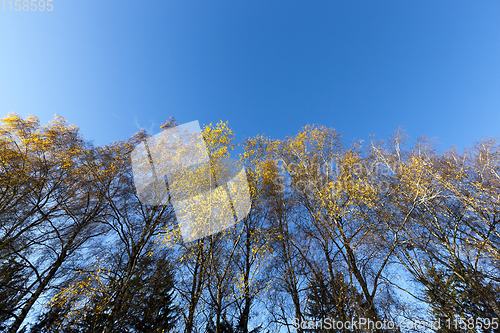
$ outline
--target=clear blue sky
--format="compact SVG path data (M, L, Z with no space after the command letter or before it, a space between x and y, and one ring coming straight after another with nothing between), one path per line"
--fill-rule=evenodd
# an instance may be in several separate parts
M197 119L201 124L226 120L240 139L260 133L279 138L294 134L305 124L322 124L343 132L346 139L368 139L368 134L376 134L378 138L386 138L401 124L412 138L422 135L438 137L444 150L455 144L461 149L484 136L498 136L500 120L500 0L464 1L422 1L250 0L177 0L171 1L53 0L53 12L11 11L0 4L0 118L12 111L21 115L35 114L45 123L57 113L79 127L86 138L93 138L97 144L106 144L118 139L125 139L142 127L154 134L158 132L160 124L173 115L181 124Z

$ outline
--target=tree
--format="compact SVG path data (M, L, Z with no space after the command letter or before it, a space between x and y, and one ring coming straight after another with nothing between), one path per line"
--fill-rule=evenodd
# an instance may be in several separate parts
M424 283L429 286L424 292L431 307L435 320L442 322L441 327L437 332L455 332L458 330L454 327L457 317L467 322L468 318L473 318L475 327L476 319L486 319L491 322L496 316L485 300L485 295L479 294L465 283L455 274L446 270L436 268L431 266L427 271L427 281ZM478 330L482 332L492 332L492 329L483 329ZM453 324L447 325L447 320ZM463 329L462 333L469 330Z
M175 279L172 265L165 257L161 257L153 261L151 257L147 256L140 262L136 273L132 279L131 285L129 293L125 298L128 311L125 312L121 318L127 318L128 326L135 328L135 332L143 332L147 333L158 332L174 332L176 323L178 318L178 310L175 301L174 291Z
M147 255L148 244L156 237L163 233L165 229L171 228L174 217L172 206L151 206L143 204L139 199L135 191L130 161L130 155L135 145L143 139L140 134L127 142L117 142L108 149L108 160L113 161L114 166L109 169L114 179L114 187L107 192L106 199L112 211L109 218L105 222L112 232L107 236L115 240L114 245L115 249L120 249L120 252L111 251L110 259L115 268L111 270L115 275L111 278L113 282L108 299L109 310L105 312L105 322L102 332L109 333L115 326L119 314L122 310L124 299L130 291L132 280L142 256Z
M178 311L175 300L174 291L175 280L172 265L167 255L168 251L161 251L161 253L142 257L136 268L128 289L124 297L124 305L116 315L117 319L115 323L114 332L174 332L178 316ZM77 311L75 305L79 302L75 294L70 294L71 298L65 302L54 303L39 319L37 324L32 328L31 332L86 332L103 330L106 319L106 311L110 310L111 303L105 300L109 297L109 291L105 293L96 293L92 294L85 312L80 315L73 315L72 311Z
M16 305L20 302L21 293L25 288L26 283L27 285L26 269L22 264L14 259L10 258L9 259L3 260L0 269L0 329L5 330L7 327L5 323L15 315Z
M94 149L81 138L75 126L69 126L63 118L57 117L47 126L41 127L37 118L31 116L24 120L12 114L3 119L0 133L2 137L2 150L7 152L2 158L3 173L7 177L2 179L2 198L11 198L11 203L2 203L2 213L9 218L1 219L2 231L0 237L1 259L3 264L17 262L25 268L25 284L16 297L16 304L11 304L10 314L14 317L7 332L14 333L18 331L36 301L52 287L52 283L62 276L67 268L64 264L85 244L104 231L99 226L99 221L107 213L101 190L96 185L97 179L90 176L90 169L97 167L93 158Z
M449 318L453 320L454 316L487 316L498 315L498 300L496 296L498 288L498 269L491 265L491 258L484 249L495 240L494 234L495 226L495 204L487 199L493 188L489 185L490 190L485 190L485 181L476 179L488 169L484 159L479 159L466 153L460 157L454 149L438 156L426 138L421 138L410 152L403 159L397 147L393 152L380 155L385 161L397 161L397 163L386 163L398 167L392 168L395 174L394 189L389 207L393 215L402 217L405 222L405 229L400 229L395 225L389 227L398 241L396 253L399 261L423 288L424 297L417 297L420 301L428 303L439 318ZM489 160L492 166L492 152L488 153L482 152L478 156L490 156ZM494 169L487 172L494 176ZM469 306L471 302L476 306Z
M315 270L314 264L321 258L327 262L326 267L330 280L334 280L334 266L339 264L345 269L351 283L361 291L365 300L365 315L375 321L379 319L376 299L395 248L394 244L388 247L384 246L384 237L382 231L385 227L385 222L378 213L380 205L384 200L385 193L372 186L369 163L372 156L363 157L360 150L360 144L356 143L348 150L344 149L339 136L334 130L322 127L306 126L299 134L282 142L277 150L277 155L282 163L282 170L292 189L292 198L288 199L297 205L297 214L303 218L292 220L297 224L296 234L300 235L303 243L291 243L311 271ZM297 239L297 236L291 238L285 233L287 239ZM340 263L333 258L341 258Z
M363 296L354 288L345 281L342 273L339 272L335 274L335 279L330 281L321 275L315 275L310 282L308 293L307 316L313 320L323 320L327 318L345 323L350 321L355 318L363 317L363 313L360 313L361 306L364 302ZM332 330L324 328L315 331L318 332L327 332ZM334 329L333 332L347 332L343 329Z

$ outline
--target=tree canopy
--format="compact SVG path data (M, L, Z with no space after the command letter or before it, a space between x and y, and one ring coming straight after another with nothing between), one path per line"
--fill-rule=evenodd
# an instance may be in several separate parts
M80 135L78 128L57 115L48 125L41 125L37 117L11 114L0 120L0 330L7 332L128 332L233 332L385 332L389 329L361 327L326 327L327 320L345 323L367 319L377 322L418 323L420 328L400 328L395 331L478 332L500 332L500 146L495 139L484 139L460 153L455 149L437 153L430 140L421 136L412 147L405 145L406 134L399 129L386 141L344 145L340 133L322 126L306 126L294 136L279 140L257 135L237 144L228 123L208 124L202 130L211 160L228 157L238 145L244 151L238 158L245 168L253 204L247 217L230 228L188 243L183 243L173 205L152 206L142 203L136 192L131 163L131 151L148 137L141 131L126 141L96 147ZM172 116L162 129L174 128L178 124Z

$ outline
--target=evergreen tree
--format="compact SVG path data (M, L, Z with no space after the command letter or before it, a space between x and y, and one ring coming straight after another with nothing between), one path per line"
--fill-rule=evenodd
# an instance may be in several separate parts
M136 332L152 333L155 332L173 332L178 318L178 309L175 304L174 285L175 281L173 272L173 268L165 256L155 259L156 258L145 256L138 266L137 272L133 277L129 291L125 296L125 303L129 305L124 310L127 320L127 327Z
M20 263L10 258L11 259L6 259L0 262L0 330L7 329L7 323L13 316L22 295L22 291L25 289L25 285L27 278L25 270Z
M116 320L112 332L148 333L159 332L165 333L174 332L176 323L178 319L178 310L175 304L174 287L175 282L173 269L165 254L158 256L151 256L145 255L138 264L130 285L124 296L124 303L116 315ZM91 299L84 316L79 318L69 315L77 300L77 296L62 306L58 304L53 305L48 311L41 315L36 325L32 328L31 333L40 333L44 332L51 333L60 332L69 333L100 332L104 327L106 316L110 309L109 295L103 294L95 294ZM113 293L114 288L109 288L108 293Z
M469 331L466 329L460 329L460 318L466 323L471 317L476 323L476 319L489 322L496 317L485 299L484 295L478 293L461 279L453 272L443 269L439 269L430 265L427 269L427 280L423 282L427 287L424 293L432 309L435 320L441 323L438 333L465 332ZM482 328L478 332L500 332L500 329Z
M219 332L217 332L215 323L214 323L212 319L208 321L206 329L206 333L235 333L239 332L233 327L233 325L232 321L228 320L226 311L222 314L222 319L220 324L220 328Z
M362 316L363 297L354 287L349 285L344 279L343 274L336 272L332 280L328 279L321 275L316 275L310 282L308 296L307 310L306 314L311 320L318 321L323 321L327 318L337 321L346 322ZM316 329L314 332L348 332L349 330L339 329Z

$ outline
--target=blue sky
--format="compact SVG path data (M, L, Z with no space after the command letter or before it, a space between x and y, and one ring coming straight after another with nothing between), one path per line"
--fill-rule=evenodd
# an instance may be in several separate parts
M248 0L221 1L217 0L131 1L105 0L53 0L53 12L10 11L8 3L5 12L0 2L0 118L12 111L21 115L35 114L45 123L57 113L79 127L86 138L93 138L98 145L126 139L142 126L152 134L159 132L159 125L173 115L181 124L198 119L201 124L226 120L240 139L258 134L279 138L295 134L305 124L322 124L344 133L345 140L368 139L369 133L385 139L399 126L404 126L413 140L420 135L437 137L443 150L455 143L460 149L485 136L498 136L500 119L500 1L422 1Z

